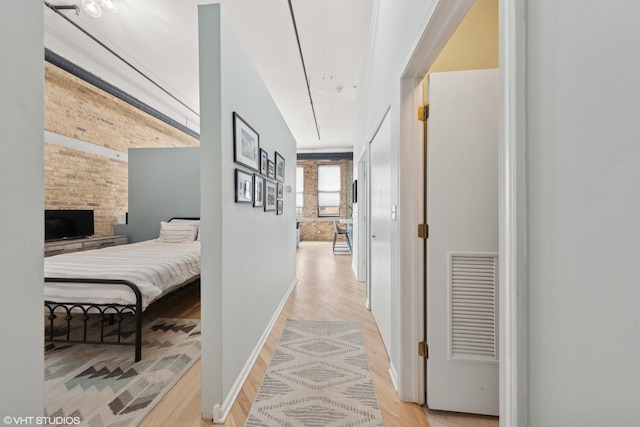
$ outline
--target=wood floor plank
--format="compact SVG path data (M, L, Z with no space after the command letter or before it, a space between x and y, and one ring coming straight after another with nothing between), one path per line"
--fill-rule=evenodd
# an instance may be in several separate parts
M351 256L333 255L330 242L303 242L297 251L297 272L298 282L287 301L244 385L223 426L242 427L245 421L287 319L310 320L357 321L360 326L385 426L409 427L428 426L423 408L416 404L400 402L389 376L389 360L379 332L372 315L364 306L365 296L364 284L355 280L351 265ZM142 422L139 426L176 426L191 427L212 425L211 421L200 419L200 402L201 372L200 363L196 363L190 370ZM174 303L167 311L171 314L180 314L199 317L199 293L198 298L188 297L184 307L176 307ZM159 317L168 317L161 308L154 313Z

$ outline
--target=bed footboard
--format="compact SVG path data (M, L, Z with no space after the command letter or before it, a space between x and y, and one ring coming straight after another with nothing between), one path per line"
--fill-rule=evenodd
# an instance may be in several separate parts
M126 305L116 304L96 304L91 302L75 303L44 301L45 306L48 310L48 330L45 336L45 342L60 342L123 345L135 345L135 362L141 361L142 336L142 319L143 315L142 304L142 295L137 285L129 281L123 280L92 279L74 278L45 278L45 282L56 283L101 284L130 287L135 296L135 304ZM123 315L131 312L135 317L135 342L122 342L122 328ZM88 322L91 314L100 314L101 317L99 339L88 338ZM71 339L71 319L77 315L82 315L82 339ZM54 336L54 320L60 315L65 315L66 331L66 339ZM117 320L117 341L105 340L105 321L108 316L111 324Z

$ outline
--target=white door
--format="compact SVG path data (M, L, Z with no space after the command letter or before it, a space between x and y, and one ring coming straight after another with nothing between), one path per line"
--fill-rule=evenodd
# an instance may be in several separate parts
M498 234L498 166L499 78L498 69L435 73L429 76L429 111L427 171L427 222L429 226L429 237L427 241L427 342L429 349L427 364L427 406L432 409L493 415L499 414L498 325L497 312Z
M370 298L371 310L381 334L388 352L391 342L391 283L391 274L390 270L391 262L390 238L391 232L391 206L390 183L391 176L390 163L391 137L388 113L370 145L370 179L369 183L370 195L370 248L370 279L371 293Z

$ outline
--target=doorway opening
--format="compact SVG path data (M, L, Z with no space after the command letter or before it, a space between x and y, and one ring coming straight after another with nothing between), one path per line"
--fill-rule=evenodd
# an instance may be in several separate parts
M425 180L419 179L420 183L411 182L411 177L424 176L425 170L422 157L429 150L423 146L426 132L421 123L415 119L417 106L425 106L429 98L427 89L422 82L430 73L459 70L498 68L498 0L482 0L465 4L449 5L447 10L437 10L426 28L403 75L401 91L400 122L402 146L400 159L402 171L401 182L402 194L420 194L408 205L401 203L400 209L403 213L403 222L409 222L402 230L403 245L411 246L413 255L403 258L401 268L411 268L411 273L404 273L409 284L425 284L429 273L424 270L427 258L425 249L412 242L416 234L415 224L424 223L427 184ZM417 289L401 289L403 312L401 322L408 329L403 328L403 348L409 356L402 363L408 362L409 369L401 369L399 392L407 398L413 393L423 394L416 399L424 403L427 379L426 374L427 366L424 360L413 360L410 355L415 346L416 338L423 339L428 328L426 311L428 296L426 287L416 286ZM456 47L456 43L463 45L472 39L471 50L486 52L482 57L471 55L462 48ZM412 329L411 321L417 321L419 326ZM497 158L493 174L498 175ZM496 202L496 235L498 221L497 216L498 208ZM483 43L483 39L486 46L480 47L474 42ZM462 62L455 63L455 58L463 58ZM455 65L441 65L452 61ZM417 374L411 379L408 373ZM497 340L497 327L494 333ZM417 310L412 314L410 308ZM498 381L496 370L496 387ZM496 408L498 399L496 392Z

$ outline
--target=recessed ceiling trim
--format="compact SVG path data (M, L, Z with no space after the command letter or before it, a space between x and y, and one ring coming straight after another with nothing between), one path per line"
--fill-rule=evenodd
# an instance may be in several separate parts
M311 107L316 129L318 140L321 140L320 135L319 128L312 97L310 85L310 81L307 73L303 54L302 50L296 21L294 11L293 12L292 0L288 0L288 3L293 25L300 56L301 61L306 85L308 90L308 94Z

